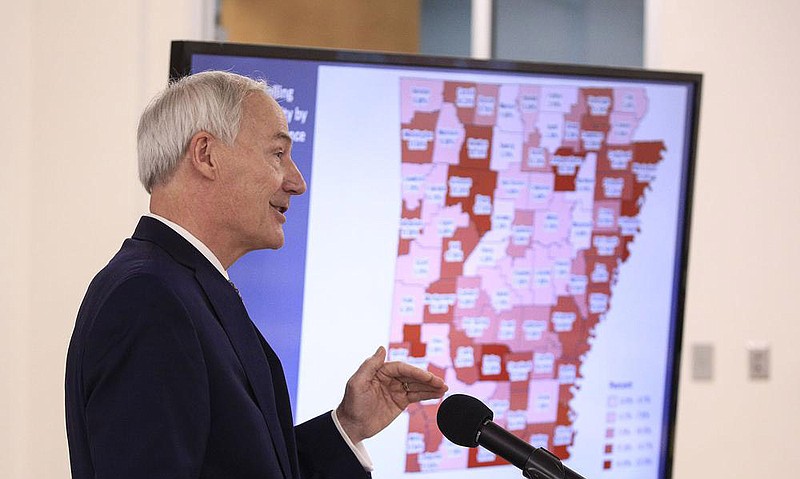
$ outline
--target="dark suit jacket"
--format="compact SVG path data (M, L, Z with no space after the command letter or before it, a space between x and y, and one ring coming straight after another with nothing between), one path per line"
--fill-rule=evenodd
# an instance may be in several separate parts
M73 479L104 478L221 478L230 479L325 478L348 479L369 477L335 427L329 413L293 428L290 403L280 361L250 320L237 292L203 255L169 227L152 218L142 218L134 234L91 283L80 309L68 353L66 373L66 418Z

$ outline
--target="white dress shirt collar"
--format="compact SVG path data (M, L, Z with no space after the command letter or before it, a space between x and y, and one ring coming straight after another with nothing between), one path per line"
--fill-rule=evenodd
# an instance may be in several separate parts
M153 218L161 222L172 229L184 238L202 254L223 276L226 280L230 281L229 275L219 260L209 248L187 230L179 225L165 218L150 212L149 212L144 215Z

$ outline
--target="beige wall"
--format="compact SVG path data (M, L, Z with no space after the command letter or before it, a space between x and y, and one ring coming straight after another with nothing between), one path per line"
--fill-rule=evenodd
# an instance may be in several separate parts
M63 407L63 371L67 345L77 308L89 280L131 231L139 214L146 210L146 196L135 180L135 126L145 101L166 82L170 39L199 39L204 0L78 1L41 0L28 2L4 2L3 27L0 31L0 98L3 109L0 126L6 156L0 160L0 217L4 218L0 240L0 478L69 478Z
M27 438L29 354L28 348L22 345L28 338L26 322L29 317L29 263L31 255L29 244L30 219L27 207L29 201L31 133L31 72L30 63L31 33L25 22L30 16L30 6L23 1L5 7L4 29L0 29L0 73L0 95L3 113L0 117L0 140L5 146L5 158L0 159L0 217L3 225L0 231L0 477L22 477L23 465L16 459L26 454L26 445L23 438Z
M795 450L800 428L800 329L797 300L800 281L800 162L797 154L800 63L800 32L795 25L800 16L800 3L793 0L754 2L750 0L648 0L646 55L648 67L697 71L705 73L690 256L690 269L674 477L681 479L715 477L795 477L800 469L800 455ZM709 383L691 381L687 350L693 342L712 342L716 348L716 378ZM772 378L765 382L750 382L746 375L746 348L749 340L766 341L772 346Z

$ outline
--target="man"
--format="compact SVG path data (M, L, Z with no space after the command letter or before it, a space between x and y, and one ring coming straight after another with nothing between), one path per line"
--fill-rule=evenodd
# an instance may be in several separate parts
M294 428L281 362L253 324L225 270L247 251L283 246L283 226L292 195L302 194L307 186L292 159L288 125L279 105L267 95L263 84L228 72L205 72L178 81L155 98L142 115L138 136L140 180L151 195L150 214L142 218L132 237L91 283L79 312L66 361L66 416L73 478L368 478L371 464L360 442L382 430L411 402L441 397L447 389L441 379L403 363L386 363L383 347L365 361L348 382L339 408Z

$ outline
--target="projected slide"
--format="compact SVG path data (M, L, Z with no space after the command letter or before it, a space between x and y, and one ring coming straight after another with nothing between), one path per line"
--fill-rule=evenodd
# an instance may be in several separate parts
M307 52L298 59L251 55L195 54L191 70L223 69L270 81L270 92L283 107L294 142L291 154L309 184L308 194L291 199L284 249L247 254L229 271L243 295L250 316L282 358L297 423L337 406L350 373L381 344L387 348L390 360L405 361L444 377L452 392L473 395L493 409L495 422L531 444L548 448L586 478L663 479L669 470L676 347L681 319L685 237L694 100L692 83L639 77L626 78L384 64L315 59ZM465 449L444 439L435 424L439 400L414 405L378 436L365 441L379 477L390 479L491 479L519 477L521 472L483 448Z
M684 154L686 89L676 87L545 78L521 82L519 77L446 72L426 73L387 69L325 66L319 70L298 404L301 419L324 407L317 391L336 388L337 362L361 342L381 338L388 346L390 359L406 361L445 377L452 391L476 396L493 409L496 421L530 443L550 449L588 477L656 477L661 460L666 398L669 393L669 341L674 311L674 278L678 249L682 160ZM487 478L519 472L484 449L466 449L447 442L434 424L438 400L411 407L393 427L371 440L370 452L390 477L439 478Z

